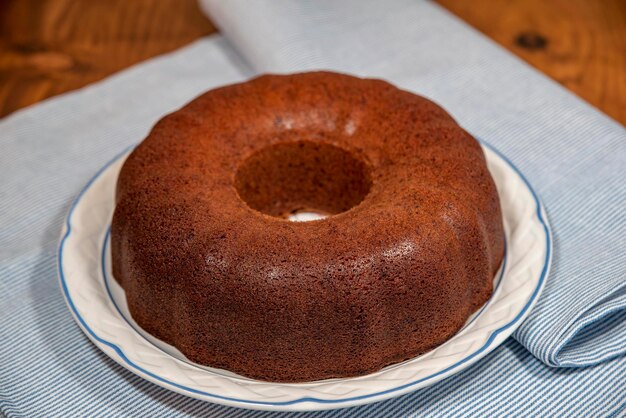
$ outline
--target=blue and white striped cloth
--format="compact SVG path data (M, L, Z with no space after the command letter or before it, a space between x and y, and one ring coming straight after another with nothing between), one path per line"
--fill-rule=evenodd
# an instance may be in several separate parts
M471 368L429 388L393 400L345 410L314 413L310 416L360 415L465 416L614 416L626 414L626 181L626 129L534 71L433 4L412 0L319 2L277 1L204 1L206 6L231 43L221 36L205 38L181 50L137 66L97 84L29 108L0 121L0 411L7 416L274 416L196 401L155 386L118 366L88 341L71 318L58 287L55 265L56 246L64 216L74 195L99 167L127 146L140 140L159 117L177 108L206 89L247 78L258 71L285 71L326 68L389 79L401 87L425 94L445 106L471 132L502 150L528 177L545 202L555 236L553 269L540 302L513 338Z

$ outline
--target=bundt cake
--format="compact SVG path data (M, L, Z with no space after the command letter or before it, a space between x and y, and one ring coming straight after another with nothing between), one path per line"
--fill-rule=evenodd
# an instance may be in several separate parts
M207 92L157 123L144 141L128 156L119 175L111 234L113 275L124 289L132 317L145 331L178 348L189 360L256 379L293 382L362 375L421 354L447 340L461 328L469 316L490 298L494 276L503 258L504 238L499 199L480 145L441 108L430 101L381 81L327 72L286 75L267 75ZM328 215L325 219L292 223L287 216L307 209Z

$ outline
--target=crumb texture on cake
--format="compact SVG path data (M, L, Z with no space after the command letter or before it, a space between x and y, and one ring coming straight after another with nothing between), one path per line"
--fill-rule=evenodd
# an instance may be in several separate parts
M111 234L113 275L125 290L130 312L142 329L175 346L192 361L262 380L293 382L362 375L420 354L448 340L491 295L493 279L505 251L500 203L480 145L435 103L381 81L325 72L288 75L269 75L207 92L179 110L163 118L127 159L119 175ZM285 217L301 210L313 210L330 215L321 221L289 222Z

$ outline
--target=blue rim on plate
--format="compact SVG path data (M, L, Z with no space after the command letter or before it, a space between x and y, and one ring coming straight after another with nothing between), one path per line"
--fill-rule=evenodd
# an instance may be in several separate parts
M63 254L65 242L72 233L71 220L75 209L88 189L109 167L130 150L133 146L127 148L103 166L87 183L72 203L65 221L66 233L62 236L58 249L58 270L60 282L66 301L74 316L82 327L92 338L114 350L120 358L131 368L153 379L191 394L201 395L206 397L249 405L270 406L288 406L307 402L323 404L339 404L373 398L403 390L452 371L480 355L491 347L497 336L517 323L526 316L527 312L534 304L544 284L549 268L552 255L552 245L551 232L537 194L521 171L504 155L495 148L480 139L481 144L488 148L509 165L522 180L527 188L531 193L535 203L535 212L545 232L546 250L543 267L536 286L527 302L513 320L493 331L482 347L461 360L446 368L430 375L400 386L371 394L346 398L329 400L312 397L304 397L288 401L277 402L254 401L213 394L184 386L161 377L141 367L129 359L119 347L96 334L88 325L77 309L69 292L63 268Z

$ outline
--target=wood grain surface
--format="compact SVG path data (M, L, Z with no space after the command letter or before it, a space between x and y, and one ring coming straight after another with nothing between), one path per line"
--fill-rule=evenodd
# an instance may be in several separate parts
M196 0L0 0L0 116L58 94L81 87L143 60L178 48L202 36L215 32L215 28L198 8ZM620 122L626 125L626 0L473 0L437 0L440 4L515 54Z
M160 54L174 50L216 30L206 17L202 14L195 0L0 0L0 116L55 95L87 85L134 64Z
M626 125L626 0L481 0L477 1L439 0L440 4L533 66L621 123Z

